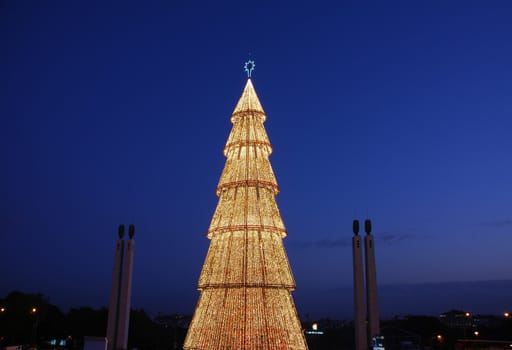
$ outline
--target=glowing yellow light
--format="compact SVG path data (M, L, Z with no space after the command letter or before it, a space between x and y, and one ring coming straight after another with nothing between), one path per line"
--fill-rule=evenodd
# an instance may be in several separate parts
M466 317L470 317L471 315L471 313L470 312L466 312L465 315Z
M444 340L443 339L443 336L440 334L437 335L437 340L440 341Z
M318 324L317 323L313 323L312 326L312 330L316 330L314 331L318 330Z
M479 335L479 331L474 331L474 335L477 336Z
M37 308L34 307L31 309L31 313L36 313L37 312Z
M216 190L219 200L206 235L211 241L199 279L198 288L201 294L184 343L184 349L192 350L259 349L282 349L305 350L307 346L291 293L296 288L282 240L287 234L275 198L279 191L276 179L269 160L272 148L263 124L266 119L265 113L249 79L230 119L233 125L224 149L224 154L227 159Z
M508 312L504 312L504 316L505 318L509 318L510 317L510 313Z
M6 309L3 307L1 307L0 310L0 312L3 312L1 313L5 312Z

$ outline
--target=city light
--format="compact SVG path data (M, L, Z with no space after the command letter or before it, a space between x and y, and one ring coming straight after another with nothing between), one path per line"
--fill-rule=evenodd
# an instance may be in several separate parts
M311 325L311 330L307 330L305 333L308 335L322 335L325 333L322 331L318 330L318 324L319 323L315 322Z

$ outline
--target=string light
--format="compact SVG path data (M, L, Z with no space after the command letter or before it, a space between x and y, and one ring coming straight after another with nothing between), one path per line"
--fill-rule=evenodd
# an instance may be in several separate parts
M212 240L199 278L198 289L201 294L184 343L184 349L191 350L261 349L304 350L307 346L291 293L296 288L282 240L287 234L275 198L279 190L269 159L272 149L264 125L266 117L250 78L230 118L233 126L223 152L227 159L217 187L218 202L206 236Z

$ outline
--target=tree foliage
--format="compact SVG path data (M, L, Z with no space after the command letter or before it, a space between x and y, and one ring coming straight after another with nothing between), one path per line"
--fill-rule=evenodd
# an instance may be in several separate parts
M36 344L43 348L48 347L49 341L53 339L64 339L68 341L67 348L82 348L84 336L95 336L104 337L106 333L108 312L107 308L95 309L88 307L74 308L64 313L40 294L28 294L16 291L8 294L5 299L0 299L0 308L4 311L0 312L0 347L12 345L27 345ZM143 309L139 310L131 310L129 338L128 342L129 348L150 349L173 349L175 345L181 349L186 330L177 325L165 327L153 321Z

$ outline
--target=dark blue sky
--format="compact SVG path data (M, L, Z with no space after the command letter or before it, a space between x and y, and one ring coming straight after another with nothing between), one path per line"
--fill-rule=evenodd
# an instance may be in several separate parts
M42 293L60 306L107 305L117 227L121 223L137 225L133 296L133 306L155 311L192 313L199 295L194 289L210 242L204 237L217 202L214 191L225 161L222 153L231 125L228 119L245 85L244 63L249 57L257 61L253 81L269 120L265 124L274 149L271 161L282 191L277 198L289 235L284 242L297 283L296 302L300 314L328 309L332 316L342 316L352 297L332 292L351 286L351 222L354 217L373 219L379 284L473 281L512 279L512 136L512 4L508 1L417 1L247 2L151 1L145 2L27 1L0 1L0 162L0 296L13 289Z

